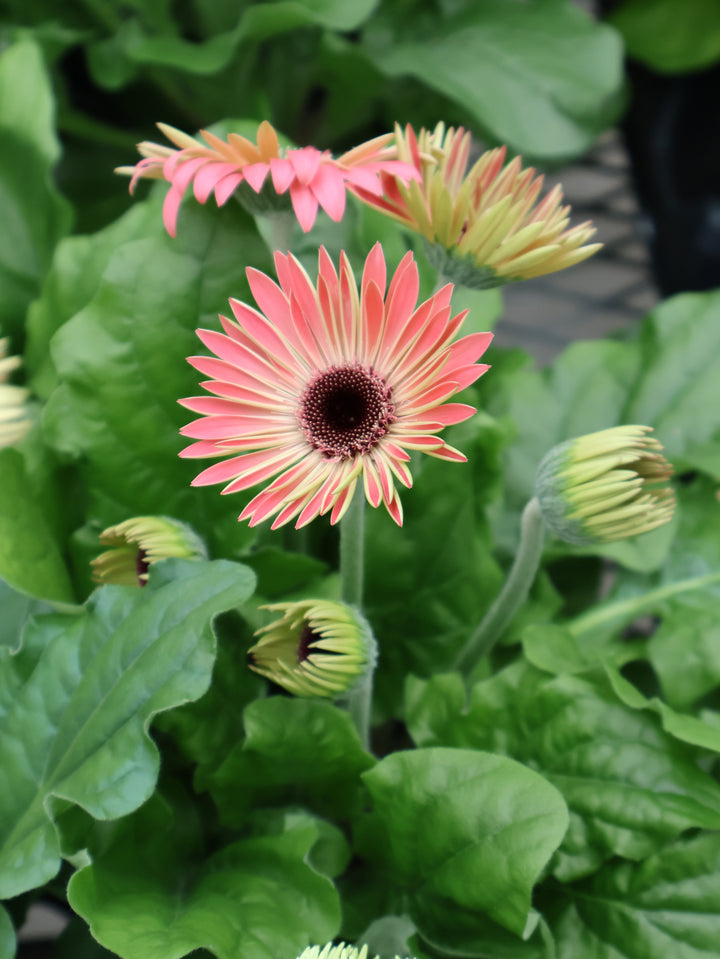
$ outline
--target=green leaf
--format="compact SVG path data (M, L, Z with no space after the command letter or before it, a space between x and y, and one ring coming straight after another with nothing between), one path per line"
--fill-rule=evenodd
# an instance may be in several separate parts
M153 195L153 199L133 205L124 215L104 229L91 235L65 237L58 245L39 299L32 304L28 313L27 333L28 337L24 359L34 392L46 400L57 380L49 353L49 343L52 336L63 324L87 305L96 293L110 258L120 246L132 240L152 236L162 237L164 230L161 219L161 201L163 190L159 189Z
M576 959L587 956L597 959L711 959L717 955L717 945L720 940L720 836L713 834L675 842L639 864L623 863L608 865L592 881L564 889L572 904L563 913L554 930L557 947L557 959Z
M247 667L246 651L254 641L245 619L233 614L228 614L217 621L215 628L218 638L218 648L211 686L199 700L162 714L155 719L154 726L171 735L183 754L195 765L194 785L197 791L206 790L211 776L244 737L243 714L244 706L260 695L265 682Z
M0 234L0 328L6 333L20 330L28 304L38 293L42 279L49 266L55 244L69 228L70 210L51 182L51 171L59 156L59 146L55 133L52 87L38 46L31 39L23 39L0 54L0 134L3 146L0 156L0 210L2 214L3 228Z
M537 773L504 757L461 749L433 748L391 754L363 775L374 802L369 828L368 855L385 863L392 876L411 893L410 916L423 934L425 910L444 902L449 922L456 909L483 913L519 936L528 937L538 920L531 908L531 889L567 829L567 810L560 794Z
M134 64L150 64L179 69L186 73L201 75L215 74L230 65L240 46L258 42L274 36L301 28L316 27L340 31L354 31L365 21L379 0L272 0L272 2L247 4L235 28L218 34L203 42L192 42L172 34L152 35L146 32L138 19L130 19L122 23L111 39L102 41L89 48L89 60L94 76L100 84L113 88L123 86L134 74Z
M241 825L251 804L301 804L320 814L338 819L346 818L359 807L361 784L358 775L373 765L372 757L363 750L349 714L328 702L276 696L251 702L244 710L245 740L234 749L211 780L211 791L225 821L237 826Z
M715 0L685 0L681 5L671 0L624 0L607 19L622 34L628 54L659 72L682 73L708 67L720 58L720 10Z
M0 904L0 959L14 959L16 952L16 941L14 929L11 919L6 910Z
M657 697L646 697L611 665L607 663L605 671L617 696L627 705L635 709L652 710L658 714L666 731L677 739L706 750L720 752L720 729L706 723L695 717L677 712Z
M8 448L0 451L0 575L14 590L29 596L62 603L73 603L73 593L66 567L45 513L45 504L37 499L30 483L24 459L19 450Z
M100 820L126 815L149 798L157 777L159 756L146 731L153 714L199 697L208 687L214 659L214 638L210 622L216 614L246 600L253 590L254 577L247 568L225 561L212 562L169 560L152 567L148 588L104 587L95 592L82 612L73 616L53 615L37 617L27 629L24 647L15 657L2 657L0 716L3 732L0 748L0 897L10 897L48 881L60 865L58 839L52 820L56 798L75 803Z
M4 581L0 578L0 607L2 614L0 621L0 646L8 647L12 650L19 647L23 629L30 616L34 614L53 611L49 604L34 599L13 589Z
M199 375L186 363L186 357L204 351L193 330L199 326L219 329L218 311L228 312L227 297L249 298L243 266L267 267L268 255L250 219L236 205L217 211L191 203L180 212L179 238L142 239L123 245L113 254L99 289L90 304L59 330L52 342L53 359L62 381L47 403L44 424L49 441L62 453L86 459L84 474L94 502L89 518L104 527L133 515L168 514L185 521L222 552L240 551L256 534L235 520L246 499L220 496L217 489L190 489L190 482L199 471L197 462L177 459L184 444L177 430L192 417L178 405L177 398L200 394Z
M412 737L420 746L449 745L498 751L533 766L560 790L571 811L570 829L554 862L554 872L564 881L592 871L612 855L641 860L687 828L720 829L720 786L696 764L694 752L662 729L658 717L620 702L614 689L601 675L548 677L520 662L474 687L469 705L459 676L438 676L426 683L413 678L408 685L407 721Z
M529 4L508 3L503 0L486 0L481 4L472 4L449 11L418 4L411 10L386 5L386 16L377 18L365 35L364 46L377 68L389 77L413 77L458 104L493 140L507 143L513 151L548 160L579 154L588 148L602 128L612 119L607 110L620 91L623 79L621 42L615 31L596 22L567 0L543 0Z
M93 863L72 876L67 893L73 909L89 922L93 935L106 947L125 959L177 959L196 949L207 949L220 959L268 959L297 955L310 942L326 942L337 933L340 918L339 899L331 881L308 865L312 849L318 837L318 826L307 816L289 816L281 834L242 839L206 857L180 820L173 822L157 796L138 813L122 822L109 843L95 854Z
M720 291L704 293L681 294L666 301L650 313L643 325L639 342L641 374L633 383L624 412L624 422L652 424L677 470L686 467L704 469L720 481L720 426L716 412L720 398L720 384L714 359L720 349Z

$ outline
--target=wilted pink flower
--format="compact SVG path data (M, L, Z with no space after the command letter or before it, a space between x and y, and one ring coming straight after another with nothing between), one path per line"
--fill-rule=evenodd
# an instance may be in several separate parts
M157 125L178 150L146 141L137 146L144 158L133 167L119 167L116 172L132 175L130 189L132 193L139 177L163 178L171 183L163 208L164 223L169 233L175 237L179 206L187 188L192 182L195 199L204 204L213 192L218 205L223 205L244 182L257 196L269 182L276 197L288 194L300 226L306 233L313 226L319 206L333 219L338 222L344 214L346 189L360 189L367 195L381 197L383 192L380 173L391 175L405 184L421 176L412 163L398 161L392 133L375 138L334 159L330 153L311 146L284 149L280 146L276 132L266 120L258 127L257 144L238 134L230 133L226 141L207 131L201 131L203 142L165 124Z
M402 525L402 510L395 482L411 487L408 450L420 450L437 457L462 463L467 458L437 435L446 426L466 420L476 411L471 405L445 402L473 382L489 368L476 362L492 340L491 333L478 333L454 340L468 311L451 318L451 284L444 287L416 308L420 277L411 252L405 255L386 290L386 266L382 247L376 243L366 260L359 292L346 254L341 253L339 275L324 248L319 250L319 275L315 284L292 255L274 254L279 284L252 268L246 271L259 311L233 299L230 303L236 321L220 317L226 334L199 329L200 340L218 357L195 356L188 361L211 379L201 385L215 396L181 400L185 407L203 415L181 431L198 441L180 453L186 457L230 457L200 472L193 485L228 483L222 493L244 490L275 477L247 506L238 518L254 525L274 515L273 529L297 517L297 528L331 510L331 524L340 520L361 477L366 498L374 508L382 502L396 522Z

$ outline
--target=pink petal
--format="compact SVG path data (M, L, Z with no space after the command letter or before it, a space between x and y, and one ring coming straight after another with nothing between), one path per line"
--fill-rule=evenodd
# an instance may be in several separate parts
M286 192L295 179L295 172L291 163L285 158L272 158L270 161L270 170L274 188L278 194L282 194Z
M304 186L308 186L315 177L323 157L322 153L314 147L310 146L297 149L291 149L287 151L287 158L293 169L298 182Z
M396 492L391 502L386 504L387 511L398 526L402 527L403 523L403 513L400 499Z
M290 194L293 207L299 224L304 232L309 232L314 224L317 215L318 205L318 201L313 192L309 187L294 183L290 189Z
M364 490L367 500L373 507L377 508L383 498L382 491L377 473L370 460L366 459L364 464L363 475Z
M183 196L183 191L177 189L173 186L168 191L163 204L163 222L168 234L174 238L176 235L177 221L179 209Z
M361 288L363 296L366 287L369 283L373 282L383 296L386 288L387 270L383 248L379 240L373 246L365 261L362 278Z
M244 176L246 181L256 193L260 192L264 184L270 168L269 163L259 162L246 165L243 169Z
M198 441L181 450L178 454L180 458L205 458L219 455L219 451L215 443L207 441Z
M339 222L342 218L345 211L346 199L346 192L342 174L335 165L328 164L322 164L310 184L311 189L321 206L333 221Z
M241 173L233 173L223 178L215 187L215 195L218 206L222 207L229 199L243 180L245 176Z
M194 193L196 200L202 204L206 202L216 185L227 174L236 172L235 166L230 163L211 162L206 164L197 174L194 179L193 184Z

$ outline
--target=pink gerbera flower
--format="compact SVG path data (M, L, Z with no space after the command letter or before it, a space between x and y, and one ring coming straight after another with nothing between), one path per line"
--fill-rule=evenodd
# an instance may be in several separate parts
M439 458L460 462L467 458L437 435L444 427L465 420L476 412L474 406L446 401L479 378L489 366L476 363L492 339L492 333L478 333L454 340L468 311L451 318L451 285L446 285L425 302L417 305L419 278L412 252L405 255L386 290L386 265L381 244L376 244L365 261L360 292L344 252L337 272L324 247L319 250L319 275L315 284L292 255L274 254L279 284L251 267L246 272L258 310L235 300L229 300L235 320L220 317L225 333L199 329L200 340L218 357L199 356L188 358L193 367L212 378L201 385L215 395L181 400L185 407L203 415L180 432L197 440L180 454L186 457L230 457L202 471L192 485L227 483L223 493L244 490L275 477L246 507L238 518L254 525L274 515L273 529L297 517L297 528L331 510L331 524L341 519L361 478L366 498L374 508L383 503L395 521L402 525L402 509L396 485L412 486L408 450L420 450Z
M346 189L363 191L366 196L381 197L383 193L380 173L391 175L406 184L421 176L412 163L398 161L392 133L375 138L334 159L330 153L311 146L281 149L276 131L266 120L258 128L257 143L233 132L224 140L207 131L201 131L203 142L165 124L157 125L177 149L145 141L137 146L144 158L133 167L119 167L116 172L131 175L130 192L140 178L164 178L171 183L163 208L164 223L170 235L175 236L178 212L184 194L191 182L196 200L204 204L213 193L219 206L223 205L243 183L252 191L238 194L246 203L254 195L259 196L264 187L265 207L278 209L277 198L288 195L301 227L306 233L313 226L319 206L333 219L338 222L344 214ZM258 212L257 201L249 204L253 213Z

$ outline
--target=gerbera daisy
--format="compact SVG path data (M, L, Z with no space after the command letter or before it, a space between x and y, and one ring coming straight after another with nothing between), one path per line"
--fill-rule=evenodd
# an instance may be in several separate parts
M450 301L452 286L448 284L416 308L420 277L411 252L403 258L386 291L386 266L382 247L377 243L366 260L359 292L346 254L341 253L339 275L324 248L319 250L319 275L315 284L292 255L274 254L279 284L252 268L247 270L250 287L260 312L237 300L230 301L235 320L220 317L225 334L199 329L199 338L217 357L195 356L188 361L211 379L201 385L215 395L179 401L202 416L181 431L198 441L180 453L186 457L231 456L201 472L192 485L227 483L223 493L239 492L276 476L239 515L254 525L274 515L273 529L296 517L297 528L331 510L331 523L336 523L348 507L359 479L372 507L383 503L398 525L403 519L396 483L411 487L408 450L421 450L433 456L462 463L467 458L437 435L445 426L465 420L477 411L471 405L445 402L489 369L476 363L492 339L491 333L476 333L454 341L468 311L451 318Z
M487 288L564 269L594 254L603 244L583 245L596 232L590 220L568 230L570 206L562 206L562 189L558 184L540 203L536 203L544 179L531 168L523 170L519 156L505 166L505 146L485 152L467 172L472 136L461 128L455 129L439 124L432 133L422 128L418 136L409 124L404 133L396 126L395 139L399 159L414 163L422 179L406 183L383 173L384 195L357 191L360 198L422 235L427 242L426 251L433 265L445 276L471 287Z
M420 176L412 163L398 161L392 133L375 138L334 159L328 150L322 151L312 146L297 148L281 148L275 129L265 120L258 128L256 143L236 133L230 133L226 141L207 131L200 131L204 143L164 123L157 126L178 149L144 141L137 146L144 158L133 167L118 167L116 172L131 175L130 189L132 193L139 177L163 178L172 183L163 206L163 219L169 234L175 237L178 212L183 195L191 182L196 200L204 204L213 192L218 205L224 205L234 192L253 214L288 209L288 196L303 232L313 227L319 206L336 222L344 215L346 189L363 191L368 196L382 196L381 172L406 184Z

